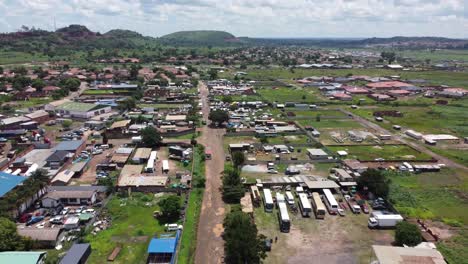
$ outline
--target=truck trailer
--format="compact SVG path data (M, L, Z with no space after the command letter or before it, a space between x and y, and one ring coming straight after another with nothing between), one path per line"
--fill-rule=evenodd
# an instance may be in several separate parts
M396 224L404 220L402 216L398 214L382 214L379 212L373 212L370 217L368 221L368 227L371 228L393 228L397 225Z

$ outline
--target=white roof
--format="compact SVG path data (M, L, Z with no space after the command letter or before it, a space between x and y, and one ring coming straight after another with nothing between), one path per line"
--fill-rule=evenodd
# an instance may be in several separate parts
M326 156L328 155L324 150L320 149L307 149L307 150L310 155L317 156Z
M446 264L445 260L440 252L434 249L417 248L405 247L398 247L386 246L372 245L376 257L380 264L390 264L413 263L423 263L442 264Z

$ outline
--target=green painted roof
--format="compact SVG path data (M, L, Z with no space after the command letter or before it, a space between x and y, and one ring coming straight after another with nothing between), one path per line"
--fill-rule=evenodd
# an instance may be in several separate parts
M67 102L57 107L57 109L71 111L73 111L88 112L92 110L99 109L104 107L106 106L87 103L71 102Z
M5 252L0 252L0 263L10 263L33 264L37 264L43 254L46 254L46 252L38 252L16 251L7 251Z

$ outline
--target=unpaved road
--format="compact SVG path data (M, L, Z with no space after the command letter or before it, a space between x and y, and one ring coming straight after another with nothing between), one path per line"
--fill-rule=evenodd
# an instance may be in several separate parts
M222 184L221 176L224 169L224 163L223 136L226 130L222 129L211 128L205 125L201 130L202 136L199 142L212 151L212 160L206 160L206 184L199 221L197 235L197 242L195 259L195 263L200 264L217 263L221 263L224 255L224 242L221 236L223 229L222 225L225 213L225 205L222 199L220 188ZM208 93L208 89L205 84L200 84L200 95L203 106L202 110L204 120L208 121L209 108Z
M353 117L353 119L359 122L367 127L375 130L382 134L386 134L391 135L396 139L408 145L421 152L429 155L437 159L441 163L445 163L448 167L452 167L465 170L468 170L468 167L461 164L455 162L443 156L437 154L425 147L420 144L407 140L399 134L395 134L368 120L343 109L343 111L347 114Z

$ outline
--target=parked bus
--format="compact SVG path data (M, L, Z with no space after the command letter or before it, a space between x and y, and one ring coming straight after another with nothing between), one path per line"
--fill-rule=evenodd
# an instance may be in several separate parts
M329 189L323 189L323 190L325 197L325 204L327 207L330 214L336 214L339 208L339 206L335 198L332 193Z
M272 212L273 210L274 205L273 200L270 189L263 189L263 193L264 195L263 199L264 203L264 208L266 212Z
M289 191L287 191L286 194L286 200L289 205L294 205L294 203L295 203L293 194Z
M211 149L207 148L205 150L205 159L207 160L211 160L212 156L212 154Z
M325 206L322 201L319 194L317 192L313 192L312 195L312 203L314 210L315 215L317 219L323 219L325 218L326 210Z
M306 194L304 193L299 193L299 206L303 217L310 217L311 211L312 213L312 208L309 200L308 199Z
M281 232L289 232L290 228L290 219L287 208L286 203L282 202L278 203L278 205L279 210L278 213L278 217L280 229Z
M157 157L157 151L152 151L148 160L147 165L145 168L145 172L150 173L154 173L155 169L155 164Z
M164 173L168 173L169 171L169 164L168 160L163 160L162 163L162 172Z
M277 194L275 194L277 206L279 206L279 203L284 203L286 202L285 197L284 195L278 192L275 193Z

